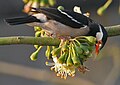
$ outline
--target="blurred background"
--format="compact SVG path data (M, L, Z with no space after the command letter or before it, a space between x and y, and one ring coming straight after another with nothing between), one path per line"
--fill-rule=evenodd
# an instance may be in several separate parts
M116 37L109 37L106 45L100 53L100 54L96 60L90 59L85 64L89 67L90 71L84 74L80 73L76 70L76 76L73 78L68 77L67 80L60 79L60 78L55 76L57 75L52 71L50 71L50 67L46 67L45 63L47 60L44 54L45 49L42 49L40 53L39 52L39 57L37 61L33 62L34 61L31 61L29 57L32 52L35 51L34 47L31 45L18 45L0 46L0 85L28 85L74 85L72 84L79 85L120 85L120 36L116 36ZM102 16L97 15L97 9L104 4L107 0L60 0L56 0L57 4L54 7L61 5L65 7L65 9L67 9L72 10L75 5L80 6L82 11L84 12L88 12L91 14L90 17L97 22L100 23L105 26L116 25L120 24L120 15L118 11L119 9L119 0L113 0L111 4L104 13L104 15ZM10 26L4 22L4 19L7 18L21 16L27 15L26 14L22 12L24 4L22 0L0 0L0 37L15 36L34 36L34 29L31 27L25 25L15 26Z

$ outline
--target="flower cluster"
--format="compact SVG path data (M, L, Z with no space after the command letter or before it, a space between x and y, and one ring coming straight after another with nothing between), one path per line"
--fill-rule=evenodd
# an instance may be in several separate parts
M46 7L50 6L54 6L56 2L56 0L23 0L24 4L25 2L24 10L22 10L26 13L29 13L30 12L32 7L35 8L44 7L42 6Z
M92 52L93 52L96 41L96 38L92 36L79 36L72 39L73 38L71 38L63 40L61 38L61 42L59 46L46 46L47 48L45 54L48 60L52 59L53 61L53 63L47 62L46 63L47 66L51 66L51 70L55 71L58 77L59 75L60 77L65 79L68 77L66 76L71 76L71 77L75 76L76 69L77 69L81 72L84 73L89 70L84 64L85 61L92 56ZM46 32L39 27L35 27L35 37L49 37ZM38 54L40 50L42 47L43 46L35 45L34 46L36 49L36 51L32 53L31 57L30 55L31 60L35 61L36 59L37 61Z
M57 74L57 76L61 76L59 77L66 79L68 75L73 77L74 75L75 77L75 69L77 68L80 72L85 73L86 71L90 71L89 70L86 66L85 68L84 62L88 60L87 59L91 57L94 47L96 40L97 39L91 36L79 36L81 37L77 37L72 39L66 40L60 44L60 46L55 48L48 52L51 52L47 54L51 54L51 56L53 60L54 63L51 63L47 62L46 65L48 66L52 66L51 69L55 71Z

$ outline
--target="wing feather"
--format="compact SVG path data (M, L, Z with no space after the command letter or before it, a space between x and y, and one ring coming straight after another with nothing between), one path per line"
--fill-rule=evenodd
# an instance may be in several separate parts
M41 7L43 8L33 8L35 11L45 13L43 14L47 15L48 18L55 20L61 23L69 26L77 29L78 28L84 27L90 25L88 24L93 22L94 21L89 18L81 14L77 13L73 11L66 10L62 10L54 8L47 8Z

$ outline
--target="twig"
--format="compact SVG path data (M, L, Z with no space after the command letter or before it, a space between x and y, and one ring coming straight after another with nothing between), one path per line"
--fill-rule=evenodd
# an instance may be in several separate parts
M22 36L16 36L14 37L1 37L0 40L0 45L5 45L20 44L25 44L38 45L45 46L49 45L50 46L54 46L59 45L60 41L60 40L56 38L44 37L38 37L40 38L36 37L38 38L34 37ZM120 25L115 25L117 26L113 26L105 27L106 31L107 29L108 35L109 37L116 36L120 35Z

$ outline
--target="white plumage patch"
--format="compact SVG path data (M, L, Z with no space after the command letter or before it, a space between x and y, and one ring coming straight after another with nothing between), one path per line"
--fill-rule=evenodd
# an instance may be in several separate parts
M46 15L42 13L37 13L39 14L34 14L33 16L40 20L42 22L46 22L47 20L47 19Z
M96 33L96 35L97 41L98 41L102 40L103 36L103 34L101 26L99 24L99 32Z
M77 13L82 14L80 7L76 6L73 8L73 11Z
M71 16L65 12L61 11L63 10L58 9L61 13L65 15L73 21L79 24L83 24L82 23L75 19Z

